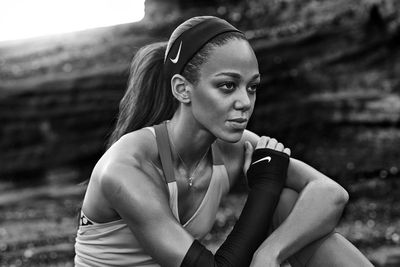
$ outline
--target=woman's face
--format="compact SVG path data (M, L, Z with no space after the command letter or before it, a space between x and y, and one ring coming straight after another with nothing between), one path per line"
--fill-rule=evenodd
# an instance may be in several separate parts
M247 41L243 40L234 39L221 46L214 48L209 55L208 60L201 66L199 80L191 92L192 114L201 125L216 137L228 142L235 142L239 141L253 111L256 97L256 90L260 82L260 78L257 60L253 50Z

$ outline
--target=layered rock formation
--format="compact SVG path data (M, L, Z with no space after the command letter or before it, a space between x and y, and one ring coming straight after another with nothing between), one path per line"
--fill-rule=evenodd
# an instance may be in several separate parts
M318 16L267 28L250 29L246 32L257 54L263 81L257 97L257 104L250 128L258 133L277 137L293 149L293 155L310 163L335 178L354 177L360 174L380 172L384 176L397 174L399 166L400 129L399 124L400 111L399 80L397 73L400 69L399 43L400 33L398 10L382 6L355 6L349 4L324 17ZM129 61L140 46L150 42L166 39L171 30L171 25L154 26L143 23L83 32L16 43L3 43L0 47L0 163L0 178L27 177L56 168L67 167L89 170L104 150L106 141L117 115L118 103L124 92L129 70Z

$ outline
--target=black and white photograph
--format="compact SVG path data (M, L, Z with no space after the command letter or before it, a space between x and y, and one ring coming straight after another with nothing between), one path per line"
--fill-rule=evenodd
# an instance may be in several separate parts
M391 0L12 0L1 0L0 5L0 267L134 267L400 267L400 1Z

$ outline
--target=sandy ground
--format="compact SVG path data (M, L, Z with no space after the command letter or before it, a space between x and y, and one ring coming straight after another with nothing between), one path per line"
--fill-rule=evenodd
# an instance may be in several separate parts
M0 266L73 266L74 253L73 248L77 223L77 211L81 203L85 188L69 181L65 181L63 177L56 181L46 181L46 185L34 185L27 186L4 182L0 184ZM348 238L368 256L378 266L399 266L400 262L400 222L399 218L400 212L399 198L397 192L400 187L399 178L393 178L386 180L378 178L361 181L348 188L353 197L348 205L337 230ZM224 239L238 216L245 200L245 195L235 193L227 196L223 201L219 210L214 227L210 234L205 238L204 242L210 249L215 250Z

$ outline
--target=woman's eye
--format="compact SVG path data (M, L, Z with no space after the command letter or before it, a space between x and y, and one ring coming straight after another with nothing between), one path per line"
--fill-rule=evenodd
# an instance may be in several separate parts
M251 93L255 93L257 90L259 86L259 84L254 84L250 86L249 85L248 91Z
M235 83L233 82L226 82L222 84L219 87L224 90L227 91L233 91L235 88Z

